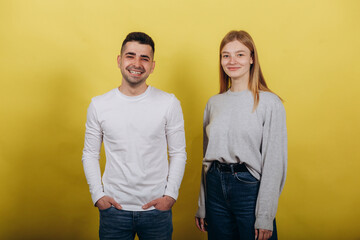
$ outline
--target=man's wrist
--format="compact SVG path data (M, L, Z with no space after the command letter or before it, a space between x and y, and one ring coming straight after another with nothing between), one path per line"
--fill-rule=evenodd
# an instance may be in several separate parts
M176 201L178 196L177 194L173 192L168 190L169 189L166 189L163 196L167 196L170 197Z
M172 197L168 195L165 195L163 196L169 200L171 200L175 202L177 201Z
M92 195L92 200L95 207L96 205L96 204L98 201L99 200L106 195L105 194L104 192L100 192Z

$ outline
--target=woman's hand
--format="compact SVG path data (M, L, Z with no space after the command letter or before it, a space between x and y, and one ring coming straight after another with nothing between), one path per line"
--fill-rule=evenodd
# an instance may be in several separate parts
M200 231L205 232L206 230L206 226L205 226L206 224L204 218L201 218L195 217L195 222L197 227Z
M272 231L264 229L255 229L255 239L262 240L268 240L272 235Z

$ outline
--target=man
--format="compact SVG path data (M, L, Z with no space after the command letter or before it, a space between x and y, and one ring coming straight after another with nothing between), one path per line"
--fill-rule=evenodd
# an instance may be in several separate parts
M86 126L85 141L82 160L86 176L93 202L100 212L100 224L99 231L100 239L134 239L136 233L140 240L147 239L159 240L164 239L171 239L172 231L172 216L171 209L177 198L184 171L186 159L184 125L183 117L180 103L173 94L169 94L147 85L146 80L153 71L155 66L154 55L154 42L147 34L139 32L129 33L123 42L120 54L117 59L122 76L122 82L120 86L103 95L93 98L88 109ZM99 164L99 157L102 140L104 144L106 157L106 165L102 180Z

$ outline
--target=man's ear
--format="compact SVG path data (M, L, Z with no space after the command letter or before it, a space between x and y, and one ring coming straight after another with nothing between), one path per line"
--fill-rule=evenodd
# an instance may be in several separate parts
M118 55L117 58L117 64L120 69L121 58L121 55Z
M151 73L150 71L151 74L154 70L155 66L155 61L153 61L151 69Z

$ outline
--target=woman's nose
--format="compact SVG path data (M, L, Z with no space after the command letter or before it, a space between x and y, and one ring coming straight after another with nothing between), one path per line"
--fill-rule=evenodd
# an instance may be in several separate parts
M231 56L230 57L230 63L235 63L236 61L235 62L235 57Z

